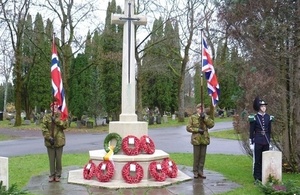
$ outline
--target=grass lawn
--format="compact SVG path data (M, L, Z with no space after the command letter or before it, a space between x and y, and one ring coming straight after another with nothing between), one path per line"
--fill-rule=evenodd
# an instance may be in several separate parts
M241 195L245 194L258 195L262 193L258 187L254 186L253 182L252 171L252 159L245 155L234 155L212 154L208 154L206 162L206 169L218 172L224 175L228 179L237 183L241 185L242 187L226 193L224 194L233 195ZM29 155L9 158L9 165L10 184L16 184L20 188L24 188L32 176L41 174L48 171L48 158L46 154L40 155ZM63 154L63 165L66 166L76 165L82 167L88 162L89 158L88 153L81 154ZM170 153L170 158L174 160L178 164L188 166L192 166L192 154L180 153ZM296 182L299 187L300 185L300 179L299 174L291 174L283 173L283 181L287 181L287 180ZM21 174L19 170L27 170L21 172Z

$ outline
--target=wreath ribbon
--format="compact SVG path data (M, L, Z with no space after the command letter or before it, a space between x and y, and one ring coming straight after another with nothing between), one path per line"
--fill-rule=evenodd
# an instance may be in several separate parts
M114 155L113 149L114 151L114 146L109 146L109 152L103 157L104 161L107 160L112 160L112 156Z

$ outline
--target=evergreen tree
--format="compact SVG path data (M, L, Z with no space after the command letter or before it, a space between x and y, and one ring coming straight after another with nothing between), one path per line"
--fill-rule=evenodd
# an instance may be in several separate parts
M48 100L51 95L50 84L50 69L51 57L50 50L51 46L48 44L47 37L45 37L43 20L41 14L37 13L34 24L34 35L32 40L34 45L33 50L34 56L34 64L32 64L31 72L28 81L28 90L30 106L31 108L35 108L35 111L39 113L45 109L49 107L50 102Z
M100 75L101 87L100 85L101 92L101 96L103 103L103 107L109 115L111 115L113 120L118 120L121 110L121 87L122 77L121 79L122 71L122 45L123 29L123 25L119 25L113 24L106 22L105 27L100 40L102 49L101 58L102 58L100 67L101 77ZM106 16L106 21L110 21L111 13L121 13L121 9L116 7L115 0L113 0L108 6Z

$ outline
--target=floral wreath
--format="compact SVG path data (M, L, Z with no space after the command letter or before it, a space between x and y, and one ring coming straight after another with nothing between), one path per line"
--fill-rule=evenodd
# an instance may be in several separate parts
M109 142L113 139L115 139L117 141L116 146L115 145L113 152L114 150L114 154L116 154L120 151L121 147L122 139L120 135L116 133L110 133L105 137L104 142L104 150L108 153L110 149L109 148Z
M140 140L135 136L133 135L129 135L125 137L122 141L122 148L123 152L127 155L138 155L140 150L139 148L140 146ZM133 148L129 147L129 139L132 138L134 139L134 146Z
M178 173L178 169L177 166L174 161L168 158L166 158L162 161L162 165L163 169L166 174L167 175L171 178L176 178Z
M153 154L155 151L155 145L151 138L149 136L145 135L141 137L140 140L140 151L143 151L148 154Z
M97 167L96 171L96 175L97 179L101 182L106 182L111 181L109 180L113 177L114 171L114 166L112 162L108 160L104 160L106 161L102 161ZM103 168L103 166L105 166L104 168L106 169L102 170Z
M83 175L84 179L90 180L95 174L96 168L95 162L94 164L91 159L90 161L89 159L89 163L87 163L84 167L83 171Z
M157 181L165 181L166 179L166 174L163 170L161 166L159 170L158 166L162 164L158 163L157 163L154 161L150 163L149 168L150 175Z
M122 169L122 173L123 179L126 181L124 182L131 183L139 183L142 179L144 174L142 166L135 162L129 162L127 163L126 163ZM131 165L135 165L136 169L135 172L135 176L131 176L130 171L130 167Z

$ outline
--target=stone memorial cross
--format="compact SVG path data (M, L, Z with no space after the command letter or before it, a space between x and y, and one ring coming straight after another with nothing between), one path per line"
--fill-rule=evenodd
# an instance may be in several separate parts
M137 116L135 113L135 101L136 97L135 88L136 87L135 74L135 25L144 25L148 22L145 16L134 15L134 0L125 0L124 7L124 14L112 14L111 19L112 24L124 24L123 37L123 42L122 79L122 106L120 118L120 121L137 121Z

